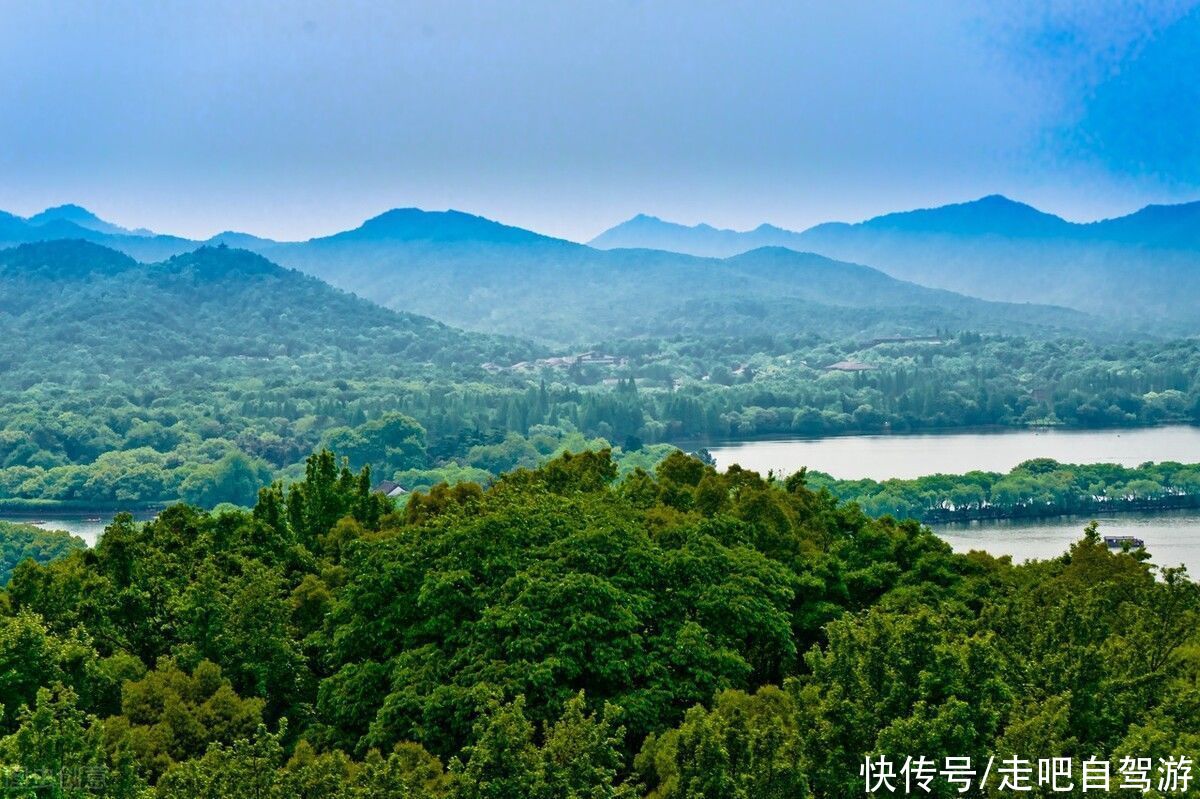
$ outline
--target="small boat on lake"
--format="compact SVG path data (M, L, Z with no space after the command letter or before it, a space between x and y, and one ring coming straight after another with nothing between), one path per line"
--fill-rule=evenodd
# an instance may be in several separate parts
M1111 549L1133 549L1144 548L1144 540L1133 536L1124 535L1122 536L1104 536L1103 540L1106 546Z

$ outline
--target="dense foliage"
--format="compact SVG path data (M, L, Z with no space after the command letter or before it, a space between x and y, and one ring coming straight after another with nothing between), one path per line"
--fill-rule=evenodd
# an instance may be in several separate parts
M211 506L221 501L252 505L257 487L283 467L300 465L331 427L364 425L396 404L396 397L470 391L475 380L489 379L487 392L501 391L506 381L490 377L479 365L490 360L515 360L536 352L522 343L460 332L428 319L388 311L243 251L210 247L151 267L85 242L54 242L0 251L0 279L4 301L0 316L0 502L30 504L49 501L98 508L180 500ZM456 431L472 423L460 417Z
M951 326L996 331L1063 331L1079 333L1121 329L1107 316L1093 316L1049 305L995 303L894 279L859 260L849 264L816 255L808 248L765 247L723 260L646 249L603 251L456 211L428 212L416 208L394 209L366 221L359 228L303 242L278 242L230 232L201 243L171 236L130 235L78 208L52 210L53 219L22 220L0 213L0 244L79 238L94 241L148 263L216 244L243 247L391 308L419 313L471 330L514 335L559 346L578 346L609 334L630 338L684 332L692 336L751 335L821 331L845 335L871 330L924 329L932 315ZM965 290L978 296L982 285Z
M938 341L904 341L770 337L697 342L683 339L632 343L619 352L640 360L637 373L651 390L655 380L683 374L673 391L647 391L638 384L647 430L674 436L740 437L774 435L816 436L856 432L899 432L960 427L1043 425L1098 427L1200 421L1200 343L1196 341L1103 343L1079 339L1049 339L943 333ZM846 363L867 368L849 373L828 367Z
M85 548L83 540L65 531L57 530L44 530L31 524L15 523L0 520L0 585L7 583L13 569L27 558L42 563L46 563L63 556L74 550Z
M658 443L776 435L808 435L1044 424L1084 427L1200 422L1200 343L1018 337L952 331L941 314L922 309L920 327L933 342L842 333L751 334L733 324L731 336L686 335L601 342L591 353L553 353L523 342L459 331L424 318L385 310L241 250L209 247L149 266L92 244L65 240L0 251L0 407L0 506L56 505L92 509L130 508L182 500L209 508L225 501L248 507L263 481L300 478L305 455L324 445L345 453L355 467L371 465L377 478L398 479L410 489L446 480L484 482L515 466L530 466L564 448L613 446L623 463L648 466L664 454ZM866 368L854 373L827 368L845 362Z
M809 485L827 489L840 498L858 503L868 514L912 518L928 522L1004 517L1031 517L1200 507L1200 464L1148 463L1132 469L1113 464L1064 465L1048 458L1024 462L1006 474L977 471L961 475L931 475L914 479L862 480L837 480L821 473L809 472Z
M1197 586L1177 572L1156 573L1133 554L1109 552L1092 528L1061 558L1018 566L980 553L960 556L918 523L871 519L856 506L806 487L804 474L774 482L735 468L723 474L679 453L622 477L607 451L561 456L535 470L517 469L484 490L469 482L414 495L401 513L370 489L370 475L353 473L325 451L308 460L303 481L262 490L253 510L214 513L176 505L144 525L119 516L92 551L78 551L44 566L26 562L14 572L0 614L0 760L10 777L51 783L62 768L97 774L96 786L60 795L195 797L637 797L705 799L861 796L858 766L866 753L976 756L1015 751L1071 756L1174 753L1198 741Z

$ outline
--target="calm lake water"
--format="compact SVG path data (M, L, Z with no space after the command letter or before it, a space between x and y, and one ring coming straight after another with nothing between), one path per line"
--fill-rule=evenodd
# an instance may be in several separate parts
M1091 520L1087 517L1058 517L1053 519L1035 520L974 522L933 526L934 530L957 551L982 550L995 555L1011 555L1015 562L1056 557L1082 536L1083 527ZM1200 578L1200 515L1192 510L1157 514L1123 514L1098 518L1101 535L1131 535L1143 540L1154 564L1161 566L1185 565L1193 579Z
M1173 426L1169 427L1092 431L1034 430L935 434L852 436L817 439L766 440L708 447L721 469L735 463L764 474L771 469L786 475L804 466L842 478L908 478L937 473L962 473L973 470L1006 472L1024 460L1045 456L1067 463L1113 462L1133 466L1148 461L1200 462L1200 427ZM1078 538L1088 519L1065 518L1039 521L983 522L935 527L956 550L980 549L1021 559L1055 557ZM1200 514L1188 512L1145 515L1134 514L1100 518L1104 533L1135 535L1145 540L1156 564L1168 565L1186 564L1193 575L1200 575ZM0 514L0 519L73 532L92 546L111 518L111 513L102 517L49 513L45 516Z
M828 438L751 441L708 447L721 470L734 463L763 474L772 469L777 473L789 474L804 466L845 479L911 478L938 473L958 474L974 470L1005 472L1031 458L1048 457L1066 463L1117 463L1133 467L1147 461L1200 462L1200 426L1171 426L1165 427L1092 431L1030 430L991 432L849 436Z
M94 546L97 540L111 520L113 514L107 514L97 517L95 513L87 516L52 513L43 516L0 514L0 521L29 524L48 530L64 530L80 537L90 546ZM133 514L135 518L143 521L153 517L153 513L140 512Z
M1168 427L1091 431L1033 430L937 434L852 436L820 439L753 441L708 448L722 469L734 463L764 474L769 470L788 475L803 466L845 479L912 478L935 473L963 473L973 470L1004 472L1031 458L1048 457L1066 463L1117 463L1132 467L1148 461L1200 462L1200 427L1172 426ZM1017 562L1058 556L1080 537L1089 517L1060 517L1043 520L990 521L934 526L935 531L958 551L980 549L998 555L1011 555ZM1102 535L1132 535L1144 540L1152 562L1161 566L1186 565L1193 578L1200 577L1200 515L1193 511L1152 514L1128 514L1098 517Z

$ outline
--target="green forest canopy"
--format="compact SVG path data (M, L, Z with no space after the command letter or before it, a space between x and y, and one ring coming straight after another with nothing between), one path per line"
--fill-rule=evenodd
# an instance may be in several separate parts
M1109 552L1092 527L1061 558L1019 565L981 553L958 554L918 523L869 518L858 506L809 489L802 473L780 483L734 467L724 474L679 453L622 477L607 451L562 456L535 470L517 469L486 489L468 483L417 494L399 513L328 451L309 458L303 481L263 489L252 511L211 512L176 505L145 525L118 516L94 550L73 552L47 565L21 563L0 602L0 759L11 777L86 768L104 777L93 795L183 797L639 797L705 799L859 796L863 790L857 767L865 754L981 755L1009 752L1076 757L1162 756L1193 750L1200 737L1199 587L1178 570L1156 571L1133 554Z
M936 474L913 479L869 480L839 480L818 472L808 472L810 487L827 489L841 499L857 502L870 516L891 515L897 518L911 518L931 522L995 517L1027 517L1116 512L1123 510L1200 507L1200 464L1148 463L1132 468L1111 464L1063 464L1042 457L1021 464L1006 474L976 471L961 475Z
M79 537L60 530L45 530L29 524L0 521L0 585L6 584L16 566L28 558L40 563L46 563L64 556L71 552L85 547L84 541Z
M937 313L924 309L920 326L934 341L818 332L753 334L734 326L720 336L688 329L684 313L677 336L596 342L586 359L507 338L466 333L425 318L389 311L239 249L207 248L150 266L86 242L53 242L0 251L0 276L5 286L5 311L0 318L0 503L25 507L48 504L93 509L129 508L173 502L253 504L256 486L273 478L298 479L307 455L324 444L349 454L355 467L370 463L376 476L428 486L445 479L485 480L576 443L600 440L622 450L622 462L646 445L688 440L1045 424L1088 427L1200 422L1200 342L989 335L945 329ZM872 367L854 374L826 368L845 360ZM398 425L405 430L395 442L384 441Z

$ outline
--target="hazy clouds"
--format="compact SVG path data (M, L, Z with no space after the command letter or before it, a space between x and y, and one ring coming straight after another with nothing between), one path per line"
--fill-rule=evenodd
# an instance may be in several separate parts
M0 1L0 207L26 213L57 202L78 201L119 222L203 236L233 225L267 235L301 237L332 231L391 206L454 207L581 239L637 211L735 227L770 221L791 227L1003 192L1077 218L1122 211L1147 201L1190 199L1200 175L1196 60L1200 23L1190 4L1058 4L873 2L784 4L663 2L330 4L324 3L76 3L55 7Z

